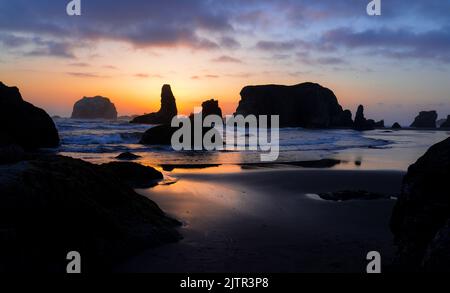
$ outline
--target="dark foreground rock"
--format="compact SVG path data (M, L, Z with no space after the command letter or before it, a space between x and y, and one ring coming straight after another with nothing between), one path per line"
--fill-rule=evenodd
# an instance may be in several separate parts
M14 87L9 87L0 82L0 145L5 145L14 144L22 147L27 150L29 149L58 147L59 143L59 136L54 123L50 116L43 110L23 100L18 88Z
M108 269L113 263L142 249L178 240L180 236L175 227L180 223L167 217L155 203L145 197L138 194L119 178L102 167L79 160L60 156L47 156L24 161L11 165L0 165L0 271L31 271L35 272L50 271L64 272L67 264L66 257L67 253L74 250L80 252L82 260L82 272Z
M441 271L444 267L446 271L450 271L449 244L448 238L442 237L442 233L448 233L448 223L450 219L450 138L433 146L415 163L408 168L408 172L403 181L402 191L394 208L391 220L391 228L398 246L398 252L393 267L402 270L409 270L416 271L425 269L429 271ZM446 256L439 257L439 265L431 260L433 255L445 255L446 250Z
M414 121L411 125L411 127L418 128L436 128L436 121L438 116L436 111L421 111Z
M250 86L244 87L241 92L241 99L235 114L248 115L280 115L280 127L296 127L317 128L340 127L351 127L353 124L350 111L344 111L338 102L337 98L331 90L314 83L304 83L293 86L273 85Z
M133 188L146 188L154 186L158 184L158 181L163 179L162 173L158 171L151 167L141 165L141 164L130 162L112 162L100 165L107 171L112 173L121 180L129 185Z
M123 160L135 160L141 157L141 156L133 154L134 153L129 152L126 152L122 153L117 156L116 155L116 159Z
M140 116L134 118L130 123L153 124L170 124L173 117L177 115L177 108L175 98L172 92L170 85L165 84L167 85L163 85L161 93L161 107L159 111L154 113L147 114Z
M28 155L22 147L17 145L11 144L9 145L0 145L0 165L5 164L10 164L18 162L24 160Z
M343 191L338 191L334 192L322 193L318 194L320 198L324 199L325 200L336 201L359 200L366 200L383 199L387 199L391 197L388 195L361 190L345 190Z
M117 120L117 111L114 104L107 98L99 96L93 97L84 97L78 101L74 105L71 119L102 119Z
M424 257L422 265L424 270L428 272L450 272L449 263L450 265L450 220L448 220L445 226L438 231L436 235L428 246Z
M448 115L446 121L441 124L440 128L450 128L450 115Z

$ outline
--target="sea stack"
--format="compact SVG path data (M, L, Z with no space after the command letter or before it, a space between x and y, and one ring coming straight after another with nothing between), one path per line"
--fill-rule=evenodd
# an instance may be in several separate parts
M414 121L411 125L410 127L419 128L436 128L436 121L438 116L436 111L421 111Z
M98 96L93 97L84 97L78 101L74 105L71 119L102 119L117 120L117 111L114 104L106 97Z
M352 124L350 111L344 111L338 102L337 98L331 90L315 83L308 82L292 86L274 85L246 86L240 91L241 99L235 113L237 115L279 115L280 121L280 127L294 127L317 128L342 127L351 127Z
M441 124L440 128L450 128L450 115L448 115L446 120L445 122Z
M221 108L220 108L217 100L211 99L202 103L202 113L203 117L210 115L216 115L220 117L222 117L222 112Z
M402 128L400 124L397 122L395 122L392 126L391 128L394 129L401 129Z
M162 125L158 125L147 130L143 135L140 141L141 144L148 145L170 145L172 136L178 128L174 127L171 127L170 122ZM202 103L202 118L203 118L209 115L216 115L222 118L222 111L219 105L217 100L211 99ZM203 133L210 130L210 127L203 127ZM194 119L194 114L192 114L188 117L192 120ZM193 131L191 134L194 135Z
M50 116L43 110L23 100L18 88L16 87L8 87L0 81L0 145L17 145L25 149L32 149L52 147L57 147L60 141L58 133L54 123Z
M363 105L359 105L355 116L354 127L354 129L359 131L372 130L374 129L375 123L373 120L367 120L364 115L364 109Z
M176 101L171 89L170 85L166 84L162 86L161 95L161 107L159 111L152 113L136 117L130 123L153 124L170 124L173 117L177 115L177 110Z

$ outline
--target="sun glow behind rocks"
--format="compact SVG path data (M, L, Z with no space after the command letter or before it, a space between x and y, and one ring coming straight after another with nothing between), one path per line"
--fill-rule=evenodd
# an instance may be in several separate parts
M171 83L181 113L188 114L202 101L211 98L218 99L225 114L233 113L239 100L240 89L245 85L270 83L295 84L307 81L314 81L332 89L344 107L354 111L359 103L366 105L368 115L376 119L408 123L420 109L438 109L444 117L450 112L448 97L450 86L446 81L450 60L450 45L448 31L449 16L441 11L447 11L450 4L439 1L390 1L383 6L383 15L375 18L367 16L365 0L359 5L352 1L265 1L252 2L228 1L211 4L201 0L189 1L146 1L140 0L113 2L103 0L85 1L83 16L73 18L66 15L63 3L51 0L35 2L20 0L0 2L0 75L5 83L19 86L27 99L54 114L68 116L74 101L84 96L102 95L111 98L117 106L120 115L140 114L157 110L159 103L159 91L162 84Z

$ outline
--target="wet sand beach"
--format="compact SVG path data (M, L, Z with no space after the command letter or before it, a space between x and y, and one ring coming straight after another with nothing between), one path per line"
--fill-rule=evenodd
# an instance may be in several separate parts
M172 173L166 173L166 177L175 179L176 183L137 191L153 200L167 213L184 223L180 231L184 238L180 242L145 251L116 267L117 271L159 272L365 272L367 252L374 250L379 251L385 263L389 263L394 251L392 237L388 224L395 199L355 200L340 202L321 200L316 193L344 190L363 190L391 195L398 194L404 171L362 171L296 168L292 167L274 168L257 168L245 170L238 166L221 166L194 170L177 169Z

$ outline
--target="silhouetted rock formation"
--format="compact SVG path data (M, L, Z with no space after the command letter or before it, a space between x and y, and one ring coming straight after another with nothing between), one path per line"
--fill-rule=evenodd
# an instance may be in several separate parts
M169 126L171 125L169 124L164 124L162 125L158 125L151 128L146 131L143 135L139 143L141 144L148 145L171 145L171 138L177 129L177 128Z
M204 117L210 115L217 115L220 117L222 117L222 112L221 108L220 108L217 100L211 99L202 103L202 116Z
M343 127L352 125L351 116L348 111L344 112L342 108L339 104L336 97L332 91L317 84L313 83L304 83L292 86L274 85L247 86L242 89L240 102L235 114L250 115L280 115L280 127L297 127L316 128Z
M150 145L171 145L171 138L174 133L178 128L169 126L171 124L163 124L151 128L146 131L142 137L140 141L141 144ZM202 118L203 118L209 115L217 115L222 118L222 111L218 104L218 101L212 99L202 103ZM203 134L212 129L211 127L202 127ZM191 142L194 143L193 134L194 130L192 126L191 133ZM192 122L194 119L194 114L190 114L189 118Z
M173 117L177 115L177 110L175 98L171 90L171 86L166 84L162 87L161 96L161 109L157 112L136 117L130 123L153 124L170 124Z
M117 112L115 106L108 98L99 96L93 97L84 97L78 101L74 105L71 119L108 119L113 120L117 119Z
M116 176L133 188L148 188L157 185L157 181L163 179L162 173L154 169L154 168L131 162L112 162L100 165L107 171L112 172Z
M411 127L420 128L436 128L436 121L438 116L436 111L421 111L414 121L411 125Z
M69 251L79 251L82 257L82 272L104 270L120 260L145 248L177 240L181 237L175 228L180 223L167 217L154 202L138 194L122 181L122 172L118 175L108 170L112 166L100 166L71 158L51 155L40 157L8 166L0 166L0 270L21 271L51 271L64 272L67 264L66 255Z
M450 128L450 115L448 115L446 120L445 122L441 124L440 128Z
M337 120L333 126L334 127L352 128L354 124L352 118L352 114L350 110L344 110L340 115L340 116Z
M401 129L402 128L400 124L397 122L395 122L392 126L391 128L394 129Z
M363 105L359 105L355 116L354 127L354 129L359 131L372 130L375 128L375 122L372 120L367 120L364 115L364 109Z
M16 144L26 149L31 149L51 147L57 147L59 144L59 136L54 123L50 116L43 110L34 106L29 103L24 101L17 87L9 87L0 82L0 145Z
M374 126L376 128L385 128L385 125L384 120L381 120L376 122L375 121Z
M129 152L126 152L122 153L117 156L116 155L116 159L123 160L135 160L141 157L141 156L133 154L134 153Z
M450 257L448 253L450 248L448 224L450 220L450 187L449 183L450 173L450 138L447 139L433 146L415 163L408 168L408 172L404 179L401 193L394 208L391 220L391 228L398 246L398 252L394 265L401 270L423 270L438 271L443 270L450 271ZM447 237L442 237L442 233L447 233ZM445 250L447 254L440 254ZM439 255L439 258L433 257Z

